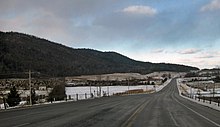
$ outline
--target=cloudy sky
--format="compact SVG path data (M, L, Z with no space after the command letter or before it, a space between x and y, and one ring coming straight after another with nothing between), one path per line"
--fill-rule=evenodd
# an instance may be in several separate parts
M137 60L153 62L157 63L161 62L183 64L195 66L201 68L208 68L219 67L220 63L220 0L0 0L0 31L15 31L30 34L51 40L75 48L90 48L105 51L113 51L118 52L131 58Z

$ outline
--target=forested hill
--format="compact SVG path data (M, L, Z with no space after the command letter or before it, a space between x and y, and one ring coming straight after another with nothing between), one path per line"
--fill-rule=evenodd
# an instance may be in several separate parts
M3 74L25 72L30 69L35 72L39 72L45 74L53 76L72 76L77 75L100 74L106 73L125 72L130 72L147 73L155 71L183 71L198 70L198 68L188 66L172 64L159 63L159 64L147 62L136 61L115 52L102 52L94 50L88 49L76 49L72 48L43 39L33 36L15 32L0 32L0 73Z

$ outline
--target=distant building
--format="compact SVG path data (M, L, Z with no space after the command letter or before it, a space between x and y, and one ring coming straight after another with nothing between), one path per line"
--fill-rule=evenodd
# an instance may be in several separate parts
M39 86L39 88L37 88L41 91L46 91L47 89L47 87L45 86Z

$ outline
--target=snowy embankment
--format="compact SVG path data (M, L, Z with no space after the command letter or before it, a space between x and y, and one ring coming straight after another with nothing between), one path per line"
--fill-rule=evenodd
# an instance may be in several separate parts
M157 85L156 88L157 86L156 91L157 92L158 92L163 89L163 88L169 84L172 79L168 79L166 82L161 85Z
M189 87L186 85L181 83L181 79L177 79L176 82L177 80L177 85L179 93L180 96L193 102L206 106L212 108L216 110L219 110L220 112L220 106L218 106L218 103L212 102L211 101L211 105L209 101L204 101L203 103L203 100L195 100L192 98L187 97L182 95L181 93L185 93L186 92L191 93L195 93L199 90L198 89L194 89Z

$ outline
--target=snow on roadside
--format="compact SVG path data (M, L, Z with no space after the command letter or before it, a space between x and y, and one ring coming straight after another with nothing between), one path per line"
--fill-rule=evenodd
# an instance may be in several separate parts
M202 105L212 108L216 110L219 110L220 112L220 106L218 106L218 103L212 102L210 105L209 101L207 101L203 102L202 100L198 101L199 100L195 100L191 98L186 97L181 94L182 90L181 92L180 87L182 84L181 83L181 79L177 79L176 82L177 80L177 85L179 93L180 96L191 101L199 104Z
M159 92L161 90L170 83L172 79L168 79L166 82L161 85L157 85L156 88L156 92Z

